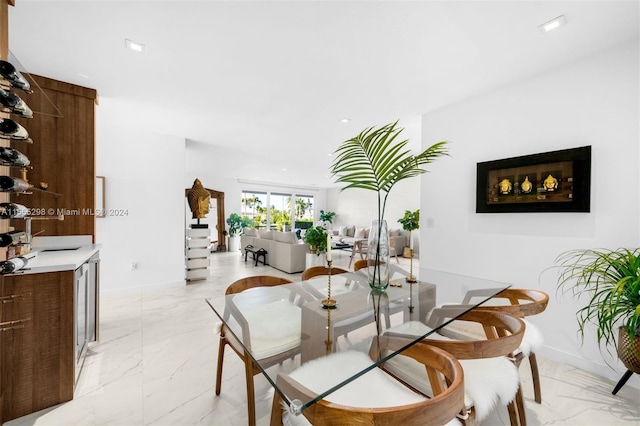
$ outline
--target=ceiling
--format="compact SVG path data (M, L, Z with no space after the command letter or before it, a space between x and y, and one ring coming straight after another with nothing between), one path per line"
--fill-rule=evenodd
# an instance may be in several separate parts
M612 46L639 38L638 1L300 1L92 1L18 0L10 10L10 50L26 71L99 90L98 121L102 123L186 138L188 149L196 150L218 176L312 187L334 186L328 172L336 146L366 128L399 120L414 151L420 149L421 115L469 97L512 83ZM568 25L543 35L537 26L564 13ZM147 45L143 54L125 49L125 38Z

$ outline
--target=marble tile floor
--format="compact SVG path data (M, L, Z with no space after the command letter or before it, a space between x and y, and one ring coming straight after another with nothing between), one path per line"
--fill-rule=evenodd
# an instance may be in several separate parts
M246 399L243 369L238 357L229 350L226 355L221 396L216 396L214 390L218 341L215 315L206 303L205 298L222 295L227 285L238 278L258 274L280 275L299 280L300 274L289 275L264 265L255 266L250 262L245 263L240 253L215 253L212 257L210 278L183 286L142 292L102 296L101 301L101 338L99 343L92 344L73 401L7 422L6 426L39 425L246 425ZM533 401L531 383L526 362L521 366L528 425L640 425L640 391L626 385L616 396L610 394L615 383L575 368L539 357L544 402L540 405ZM271 406L270 384L259 374L255 378L258 425L268 425ZM509 425L508 416L505 408L498 408L482 425ZM349 253L334 251L334 266L348 267ZM408 258L399 260L408 270ZM414 260L416 271L418 262Z

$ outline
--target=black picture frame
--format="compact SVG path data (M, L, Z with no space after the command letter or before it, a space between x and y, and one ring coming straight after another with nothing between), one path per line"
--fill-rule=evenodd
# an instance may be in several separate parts
M477 163L476 196L476 213L541 212L590 212L591 166L591 145L575 148Z

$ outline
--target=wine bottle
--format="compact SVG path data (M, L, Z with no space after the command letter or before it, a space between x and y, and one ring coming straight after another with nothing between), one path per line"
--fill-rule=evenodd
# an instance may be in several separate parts
M0 76L12 86L20 89L26 92L31 92L29 83L19 71L10 63L4 60L0 60Z
M10 119L6 118L0 118L0 138L7 139L21 140L25 140L29 139L29 135L25 128L16 122Z
M13 203L0 203L0 219L23 218L27 216L29 211L24 205Z
M10 166L25 167L29 165L30 161L27 156L20 152L12 148L8 147L0 147L0 160L3 160L1 165Z
M12 92L0 88L0 104L9 112L13 114L18 115L25 118L33 118L33 112L21 98Z
M23 268L27 265L28 261L29 260L25 258L20 256L4 261L0 261L0 275L9 274L19 270Z
M0 177L0 192L24 192L33 187L30 183L22 179L4 175Z
M20 231L16 230L5 233L0 233L0 247L5 247L16 244L20 243L20 240L24 238L26 235L25 231Z

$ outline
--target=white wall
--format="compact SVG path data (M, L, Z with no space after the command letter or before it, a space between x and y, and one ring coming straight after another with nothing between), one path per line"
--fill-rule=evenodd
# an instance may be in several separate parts
M105 176L105 209L123 209L128 213L123 216L109 215L105 218L96 219L96 242L103 245L101 252L101 292L109 292L184 284L184 183L184 138L149 133L111 126L108 119L111 107L109 99L102 98L97 110L96 139L96 174ZM130 270L131 263L137 263L137 269Z
M576 248L637 247L640 242L639 217L639 88L638 43L634 42L581 60L539 76L428 114L423 117L423 148L438 140L450 139L452 158L433 163L432 172L421 179L421 214L433 221L433 228L421 227L422 253L420 267L435 269L510 282L516 287L539 288L551 294L547 311L530 319L542 328L545 338L545 355L617 380L625 369L617 362L617 373L606 367L595 343L595 332L590 330L583 345L577 340L575 312L581 304L556 294L556 274L551 271L544 272L562 251ZM475 163L586 145L592 145L591 213L565 213L475 214ZM633 385L638 387L638 377L634 377Z

